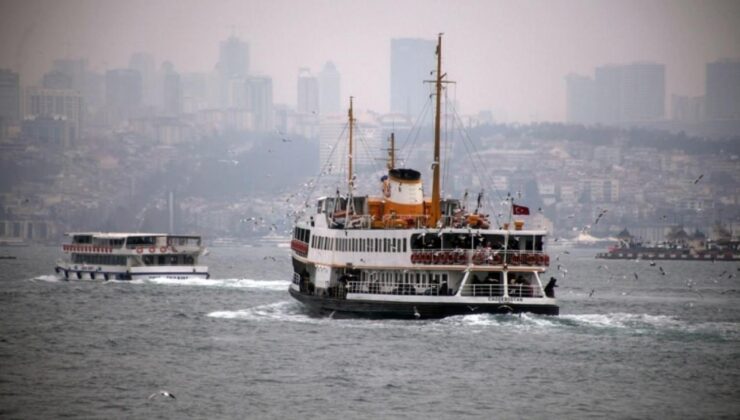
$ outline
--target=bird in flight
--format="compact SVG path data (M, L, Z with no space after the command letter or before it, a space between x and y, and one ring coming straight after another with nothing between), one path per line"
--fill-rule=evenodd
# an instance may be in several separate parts
M693 184L697 184L703 177L705 175L701 174L700 174L698 178L693 181Z
M176 399L177 398L173 394L166 390L160 390L159 392L151 394L148 398L148 399L152 399L159 396L162 396L174 399Z
M609 211L607 209L603 209L597 216L595 221L594 224L594 225L598 224L599 220Z

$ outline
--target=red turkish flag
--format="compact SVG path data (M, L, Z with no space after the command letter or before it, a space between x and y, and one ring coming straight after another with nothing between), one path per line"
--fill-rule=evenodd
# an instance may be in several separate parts
M521 206L514 204L512 204L512 209L513 215L530 215L529 208L525 206Z

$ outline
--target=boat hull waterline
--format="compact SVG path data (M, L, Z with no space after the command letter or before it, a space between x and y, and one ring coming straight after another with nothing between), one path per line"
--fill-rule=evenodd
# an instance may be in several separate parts
M559 315L559 307L555 304L534 304L515 301L515 299L508 300L486 301L479 300L464 302L453 296L441 298L436 301L392 301L386 300L354 299L350 295L345 299L326 297L321 297L300 292L291 286L289 290L291 296L306 306L309 310L323 314L328 314L332 313L354 317L376 318L413 319L437 319L455 315L528 313L540 315Z

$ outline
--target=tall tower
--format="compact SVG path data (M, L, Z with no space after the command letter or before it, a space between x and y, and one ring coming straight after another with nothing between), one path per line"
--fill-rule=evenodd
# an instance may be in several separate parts
M17 122L20 118L20 98L19 75L11 70L4 69L0 69L0 119L7 121Z
M269 131L274 128L273 117L274 110L273 103L273 93L272 78L265 76L253 76L248 78L246 86L247 109L252 112L253 121L252 128L256 131Z
M140 74L142 87L141 104L148 106L160 106L162 101L161 88L161 84L157 83L156 65L154 55L144 52L138 52L131 55L129 62L129 69L135 70Z
M706 105L706 116L708 120L731 119L740 120L740 60L720 60L706 64L706 80L705 85Z
M642 62L624 66L622 70L622 97L621 120L626 122L659 120L665 118L665 66L662 64Z
M63 137L67 139L64 145L69 146L68 142L73 142L78 139L82 130L83 118L83 100L81 94L75 90L63 89L47 89L35 87L27 90L26 116L57 119L66 121L66 129L68 132Z
M575 74L569 74L566 78L567 117L567 121L571 123L589 124L595 122L595 92L594 81L592 78Z
M337 114L341 112L340 97L341 97L340 86L340 75L332 61L327 61L318 76L319 82L319 107L320 111L323 115L332 114Z
M218 66L218 74L219 96L220 105L225 108L234 107L241 107L244 101L243 96L245 81L249 71L249 45L235 36L231 36L225 41L221 42Z
M142 78L138 71L131 69L114 69L106 72L105 87L106 106L109 113L109 120L113 123L119 123L128 119L135 115L142 103Z
M429 88L424 85L424 80L431 79L430 73L435 67L435 51L436 45L433 40L407 38L391 39L391 78L390 95L391 101L390 106L392 112L411 116L413 118L418 118L420 113L429 97Z
M299 113L318 114L320 109L319 106L319 92L318 79L314 76L313 76L308 68L300 68L297 81L297 110Z
M163 99L163 109L165 114L169 116L176 116L180 114L182 110L182 88L180 76L174 69L174 66L168 61L162 64L163 73L162 80L163 87L162 91Z

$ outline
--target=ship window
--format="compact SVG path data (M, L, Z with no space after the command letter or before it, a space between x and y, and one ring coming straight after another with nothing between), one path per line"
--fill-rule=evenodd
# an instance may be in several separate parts
M157 264L160 265L166 265L166 257L163 255L159 255L158 258Z
M388 252L388 240L389 239L385 238L383 240L383 247L382 252Z
M143 261L145 265L153 265L153 256L149 255L145 255L143 258Z

